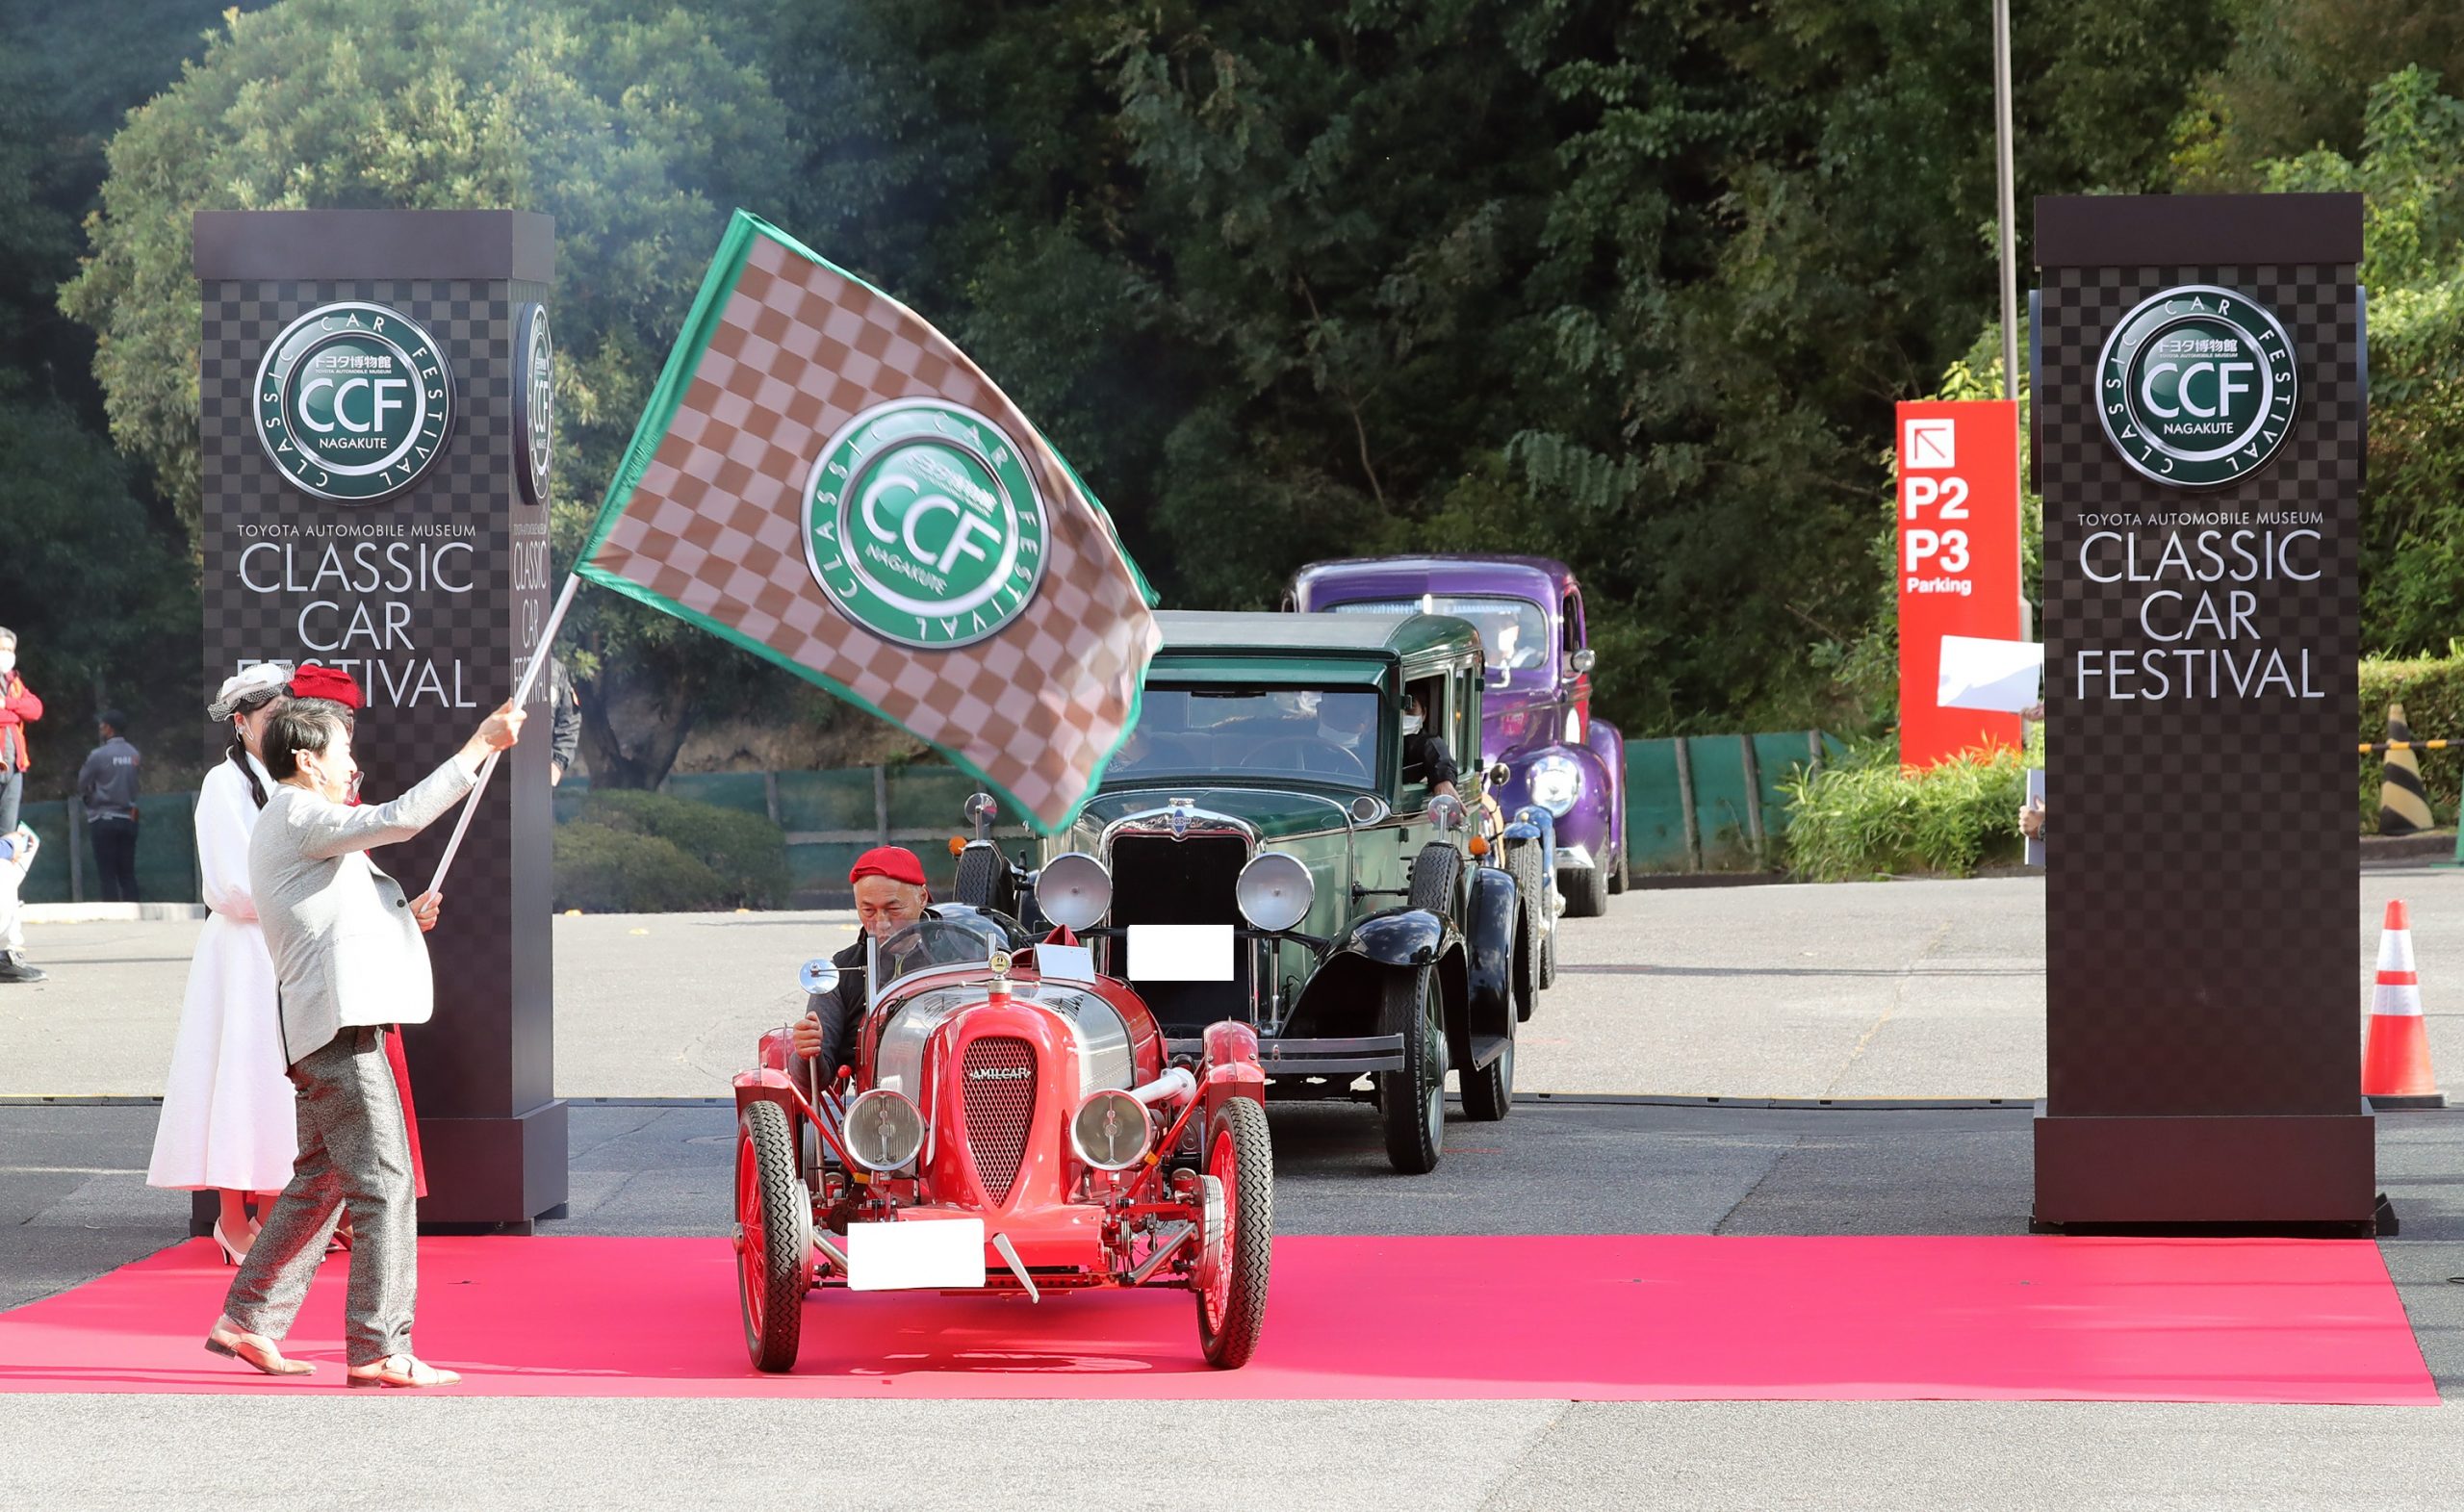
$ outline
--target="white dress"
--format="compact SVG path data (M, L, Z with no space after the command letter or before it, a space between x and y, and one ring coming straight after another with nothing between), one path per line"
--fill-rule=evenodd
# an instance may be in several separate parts
M206 775L195 808L194 825L204 898L211 910L192 959L148 1175L149 1186L177 1190L215 1189L275 1192L289 1185L296 1153L296 1102L281 1050L276 980L249 887L248 850L259 809L241 772L226 757ZM262 765L248 757L258 781L269 794L275 786Z

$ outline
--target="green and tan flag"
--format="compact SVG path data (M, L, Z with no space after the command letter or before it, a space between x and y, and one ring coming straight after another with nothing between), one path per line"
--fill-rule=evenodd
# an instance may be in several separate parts
M1160 641L1149 592L1091 493L985 372L919 316L756 218L737 211L599 516L578 570L585 577L706 628L914 732L1013 803L1040 832L1054 833L1073 818L1135 720L1143 673Z

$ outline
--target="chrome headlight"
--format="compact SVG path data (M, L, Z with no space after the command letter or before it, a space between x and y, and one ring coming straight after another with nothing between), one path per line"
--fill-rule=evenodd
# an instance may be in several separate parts
M1239 875L1236 884L1236 901L1240 913L1255 929L1270 933L1293 929L1307 917L1314 898L1314 878L1305 863L1286 853L1266 850L1249 861Z
M1036 884L1036 900L1044 916L1054 924L1074 932L1093 927L1111 909L1113 882L1101 862L1084 853L1070 852L1052 859L1041 868Z
M914 1103L898 1091L877 1088L859 1096L849 1105L840 1130L847 1155L859 1165L876 1174L901 1169L914 1160L924 1141L924 1122Z
M1531 765L1529 777L1529 789L1532 799L1554 816L1563 816L1571 809L1582 786L1580 768L1575 760L1565 756L1551 755L1540 758Z
M1098 1169L1116 1172L1134 1166L1147 1153L1150 1132L1147 1107L1125 1091L1106 1089L1091 1094L1071 1122L1071 1137L1079 1159Z

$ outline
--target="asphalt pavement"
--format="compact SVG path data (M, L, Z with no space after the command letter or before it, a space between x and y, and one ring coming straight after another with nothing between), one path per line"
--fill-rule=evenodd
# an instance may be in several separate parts
M2403 1231L2380 1245L2447 1403L2432 1410L2021 1403L958 1402L124 1397L0 1397L0 1506L185 1507L282 1497L345 1507L641 1506L759 1499L823 1506L1088 1506L1156 1498L1235 1507L2455 1507L2464 1491L2464 1112L2382 1116L2379 1164ZM1431 1177L1393 1176L1365 1112L1337 1108L1277 1110L1278 1220L1286 1233L1992 1234L2023 1232L2030 1189L2028 1100L2041 1089L2041 884L2016 881L1643 892L1616 899L1608 919L1567 923L1562 985L1548 995L1520 1053L1524 1098L1503 1125L1450 1124L1446 1160ZM758 1030L786 1016L795 962L848 937L843 915L558 919L558 1088L574 1098L570 1214L550 1232L723 1233L732 1114L714 1097ZM30 943L55 983L0 991L0 1092L55 1099L0 1106L0 1309L48 1294L154 1249L184 1231L186 1197L142 1186L153 1106L56 1100L158 1091L192 925L38 927ZM2464 884L2452 871L2371 872L2355 918L2356 1026L2384 898L2412 902L2437 1064L2451 1081L2464 1062ZM1499 1276L1502 1306L1535 1278Z

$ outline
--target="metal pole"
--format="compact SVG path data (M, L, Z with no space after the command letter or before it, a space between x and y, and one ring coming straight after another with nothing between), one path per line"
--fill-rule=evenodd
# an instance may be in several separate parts
M517 711L523 708L542 668L546 666L552 643L581 581L577 573L570 574L518 681L510 703ZM426 891L440 892L502 753L492 751L483 761L475 782L463 804L460 817Z
M2021 373L2018 365L2018 313L2015 256L2015 201L2009 0L1994 0L1992 21L1996 141L1998 238L2002 335L2002 379L2004 397L2015 400L2021 396ZM2016 516L2013 540L2023 540L2026 477L2024 434L2018 448L2014 505ZM2019 595L2019 620L2023 639L2033 635L2024 584Z

